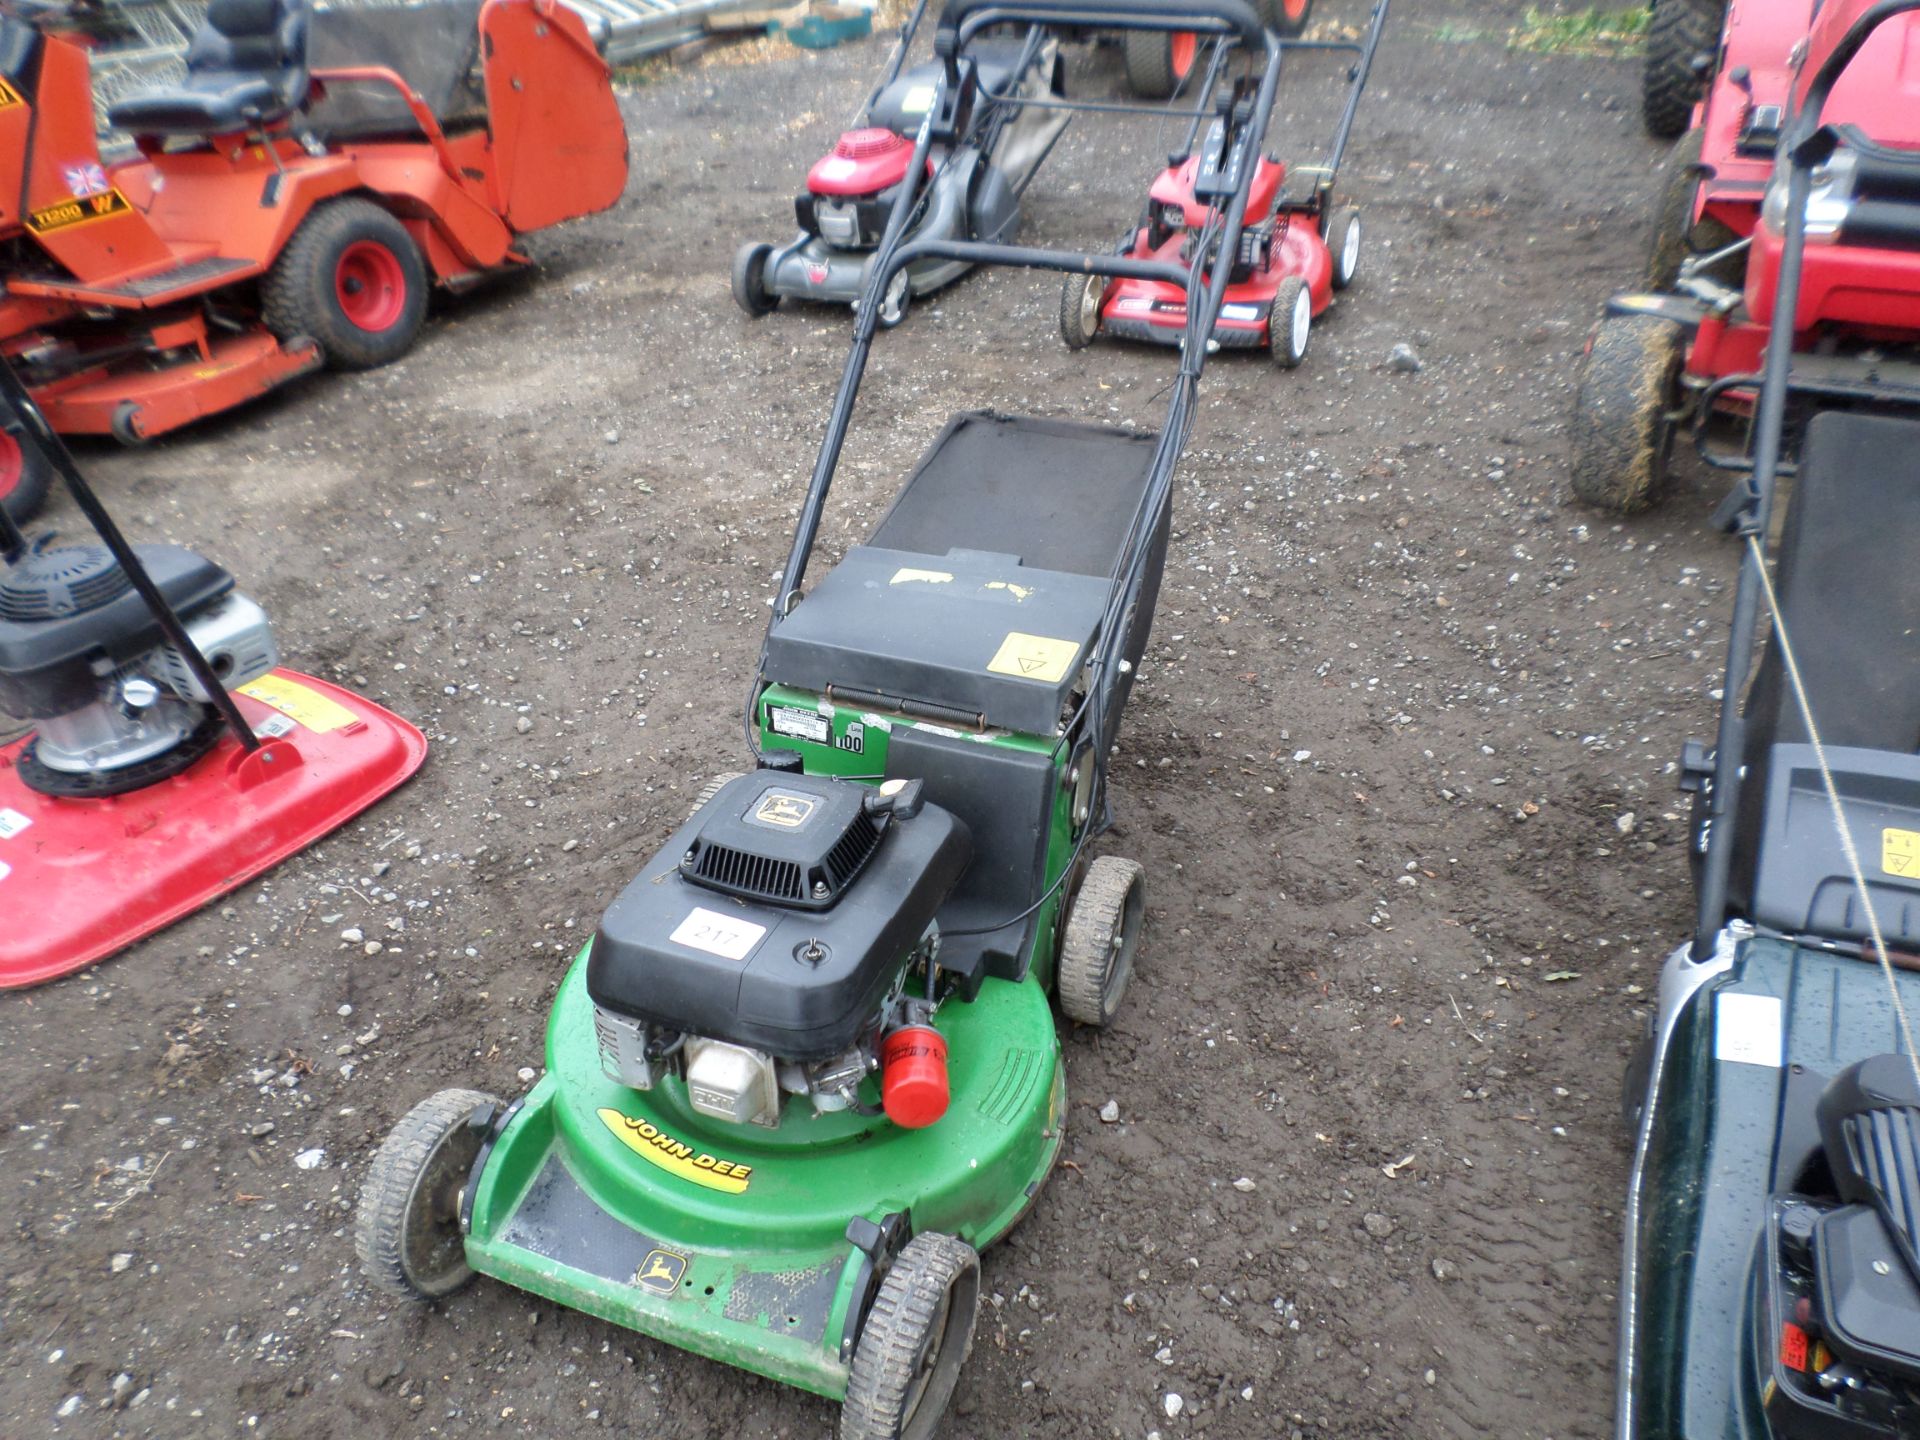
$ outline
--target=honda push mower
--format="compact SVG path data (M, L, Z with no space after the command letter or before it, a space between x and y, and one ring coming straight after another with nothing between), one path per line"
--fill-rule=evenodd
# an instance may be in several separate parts
M1362 41L1286 41L1282 52L1348 52L1357 55L1328 159L1318 166L1289 165L1270 155L1259 155L1249 186L1248 223L1230 260L1230 282L1207 343L1216 348L1269 348L1277 366L1295 368L1306 358L1312 324L1356 278L1362 248L1359 210L1334 198L1338 170L1387 16L1388 0L1377 0ZM1205 240L1210 198L1228 161L1231 111L1246 100L1247 81L1222 84L1227 50L1215 44L1184 143L1151 186L1143 216L1123 244L1123 252L1137 259L1185 266ZM1188 294L1179 283L1082 272L1066 278L1060 302L1061 333L1069 348L1085 348L1100 334L1164 344L1186 343Z
M1788 171L1778 138L1784 119L1805 105L1807 85L1874 0L1827 0L1791 53L1798 59L1785 77L1743 65L1727 70L1717 84L1700 133L1714 150L1714 173L1684 187L1691 231L1672 245L1658 239L1652 271L1671 263L1679 276L1669 291L1613 296L1581 362L1569 432L1569 473L1574 496L1589 505L1623 514L1649 508L1661 497L1675 435L1689 428L1707 464L1744 469L1748 453L1724 454L1708 423L1719 414L1750 417L1769 344L1789 344L1802 353L1795 389L1796 405L1819 383L1821 404L1874 405L1889 386L1920 397L1920 246L1906 229L1907 163L1920 147L1920 16L1898 16L1866 43L1836 80L1822 144L1795 311L1786 327L1775 326L1773 308L1781 256ZM1703 240L1721 247L1704 253L1661 255ZM1768 16L1730 20L1729 35Z
M1717 737L1712 749L1692 741L1683 756L1698 904L1695 936L1665 963L1651 1035L1628 1072L1625 1111L1638 1130L1625 1223L1617 1424L1618 1440L1906 1440L1920 1433L1920 1064L1914 1036L1920 988L1920 590L1909 558L1920 541L1920 496L1912 467L1920 436L1911 392L1882 391L1876 411L1823 409L1807 422L1779 541L1768 555L1789 401L1824 398L1826 380L1787 341L1817 218L1818 171L1835 151L1821 112L1837 75L1874 29L1920 8L1920 0L1881 0L1857 15L1807 85L1782 140L1785 188L1773 335L1758 393L1753 465L1720 513L1743 544ZM1920 154L1900 158L1911 186L1879 222L1920 239Z
M235 888L341 826L409 778L424 760L426 741L412 725L348 691L282 667L267 617L220 566L178 546L127 544L17 376L0 363L0 402L21 417L11 439L59 473L104 545L54 546L29 538L0 510L0 711L31 723L29 733L0 748L0 985L25 987L71 972L121 950Z
M886 73L851 127L808 173L806 191L794 201L800 233L784 246L749 241L735 255L731 293L743 312L757 317L775 310L783 297L852 304L858 301L897 196L912 188L920 197L908 237L1010 244L1019 233L1022 195L1071 118L1062 110L1064 65L1055 39L1040 27L1028 27L1018 39L994 38L973 45L973 84L957 124L942 126L943 141L926 149L920 162L931 168L932 184L906 186L907 167L938 90L942 66L935 60L903 70L928 2L918 0L892 52ZM901 322L912 299L939 290L972 268L966 260L931 256L897 275L880 300L880 323L888 328Z
M748 721L759 768L717 782L609 910L559 988L547 1034L547 1074L511 1106L467 1090L437 1094L405 1116L376 1153L359 1202L355 1241L370 1277L400 1295L440 1297L481 1272L697 1353L842 1401L842 1440L932 1435L970 1347L981 1280L978 1255L1030 1209L1059 1155L1066 1115L1062 1058L1049 996L1070 1021L1101 1027L1113 1018L1138 959L1145 913L1142 867L1089 849L1108 824L1107 763L1152 619L1168 541L1174 471L1191 428L1206 346L1184 348L1160 433L980 412L956 415L938 435L871 536L802 592L889 282L922 259L1140 275L1193 285L1193 333L1204 337L1228 282L1203 249L1184 271L1126 257L904 236L932 182L923 160L961 127L981 76L970 43L994 22L1211 28L1266 56L1259 98L1230 115L1226 174L1251 176L1278 74L1278 54L1242 0L951 0L940 21L934 96L867 280L844 371L757 668ZM1248 199L1245 181L1215 193L1206 232L1228 254L1238 244Z

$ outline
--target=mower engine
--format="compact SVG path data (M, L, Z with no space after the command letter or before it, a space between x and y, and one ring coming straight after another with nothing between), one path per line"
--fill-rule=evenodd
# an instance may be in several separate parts
M586 976L604 1073L621 1084L648 1091L670 1075L683 1081L693 1110L730 1123L778 1127L786 1095L805 1096L817 1114L867 1109L857 1090L869 1073L881 1069L884 1113L906 1127L932 1124L946 1110L945 1043L930 1023L938 982L938 931L933 918L972 857L966 825L940 807L922 804L918 780L875 788L844 780L764 770L731 781L692 817L606 912L592 945ZM907 987L915 975L925 980L916 996Z
M831 153L812 166L807 178L807 193L795 199L796 217L802 229L835 247L850 250L874 249L882 238L895 189L905 177L915 144L910 138L884 127L868 127L843 133Z
M90 798L121 794L181 773L211 749L222 732L220 713L109 551L99 546L47 547L40 543L0 572L0 711L34 723L34 736L18 758L18 773L26 786L48 796ZM231 690L273 669L280 661L267 618L258 605L237 592L228 571L179 546L141 546L137 554L224 686Z

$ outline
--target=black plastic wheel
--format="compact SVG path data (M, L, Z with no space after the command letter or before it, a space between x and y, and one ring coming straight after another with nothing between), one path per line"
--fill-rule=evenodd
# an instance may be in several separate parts
M263 315L268 328L283 340L306 335L318 342L330 368L363 370L392 362L410 350L424 322L428 302L426 269L419 250L403 224L387 210L365 199L347 197L320 204L304 219L262 284Z
M50 491L53 468L37 445L17 434L0 429L0 501L9 517L18 524L24 524L41 510Z
M1703 55L1709 64L1718 48L1726 11L1726 0L1655 0L1647 30L1642 79L1642 106L1644 127L1655 137L1670 139L1680 136L1690 122L1693 107L1703 93L1705 78L1699 66Z
M1063 285L1060 306L1060 326L1063 339L1070 349L1080 350L1091 344L1098 334L1101 308L1107 283L1105 277L1081 273L1068 275Z
M1296 37L1304 31L1309 21L1313 0L1261 0L1258 9L1264 24L1284 37Z
M1135 95L1150 99L1169 98L1192 68L1197 54L1196 38L1191 32L1137 31L1129 30L1122 34L1123 60L1128 87Z
M839 1430L840 1440L930 1440L944 1414L971 1346L977 1315L980 1281L979 1257L972 1247L954 1237L929 1231L913 1237L897 1257L874 1298L862 1328L850 1370Z
M1586 504L1618 514L1634 513L1654 504L1664 479L1673 427L1668 417L1676 401L1676 383L1683 357L1681 327L1652 315L1606 315L1591 341L1577 379L1574 412L1569 425L1571 483L1575 496Z
M1282 369L1296 368L1303 362L1309 346L1311 327L1311 296L1303 279L1297 276L1288 276L1281 281L1275 293L1268 320L1269 341L1274 363Z
M1346 290L1357 276L1361 256L1362 232L1359 211L1351 206L1342 206L1334 211L1328 223L1325 240L1332 263L1331 282L1335 290Z
M765 266L772 253L772 247L765 243L749 242L736 251L731 274L731 292L736 305L747 315L757 318L772 312L779 306L779 297L768 291L765 282Z
M1135 861L1105 855L1093 861L1074 898L1061 943L1057 965L1056 990L1062 1013L1078 1023L1104 1028L1111 1022L1123 999L1136 962L1144 920L1144 870Z
M361 1192L355 1219L355 1247L366 1275L384 1291L411 1299L432 1300L453 1293L472 1279L459 1218L461 1196L484 1137L467 1123L477 1107L498 1103L492 1096L472 1090L448 1089L428 1097L403 1116L377 1150Z

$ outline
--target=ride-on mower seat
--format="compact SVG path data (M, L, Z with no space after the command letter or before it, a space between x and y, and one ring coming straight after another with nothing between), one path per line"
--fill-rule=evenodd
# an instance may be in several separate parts
M113 126L142 136L213 135L253 130L286 118L305 101L309 87L307 52L309 13L306 0L211 0L205 22L195 31L186 54L187 73L183 83L127 97L109 107L108 120Z

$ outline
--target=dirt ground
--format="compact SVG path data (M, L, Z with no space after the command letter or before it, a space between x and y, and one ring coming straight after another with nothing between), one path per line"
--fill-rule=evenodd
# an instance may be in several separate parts
M1618 526L1567 504L1561 439L1573 361L1599 299L1635 273L1659 151L1638 129L1635 64L1509 50L1520 0L1433 0L1399 7L1360 116L1346 179L1368 227L1363 273L1291 375L1254 356L1222 356L1207 372L1154 639L1122 738L1109 849L1144 861L1151 880L1150 954L1113 1032L1068 1034L1069 1162L984 1270L989 1296L949 1437L1598 1437L1610 1433L1618 1226L1628 1156L1615 1104L1624 1055L1689 912L1673 762L1686 735L1708 733L1731 556L1706 525L1710 485L1691 480L1653 517ZM358 823L211 909L93 971L0 1002L0 1436L827 1436L833 1407L484 1281L432 1308L396 1308L357 1278L347 1220L370 1151L402 1110L447 1084L516 1094L536 1072L548 997L584 934L712 772L740 765L739 707L849 329L840 310L745 319L726 294L734 245L787 233L790 197L883 58L878 40L816 55L769 47L663 71L628 95L634 174L617 210L540 238L541 274L443 307L411 359L370 375L324 377L143 453L83 452L131 532L193 545L230 566L271 613L290 664L351 684L423 725L435 748L421 776ZM1056 336L1057 280L1007 272L968 277L879 341L829 526L834 546L860 534L950 411L981 405L1155 425L1171 355L1109 343L1073 355ZM1159 125L1080 117L1031 194L1029 237L1105 245L1128 220L1170 140ZM1328 86L1288 87L1280 148L1309 156L1331 126ZM1093 92L1117 83L1115 52L1072 47L1071 84ZM1412 375L1383 363L1401 341L1424 362Z

